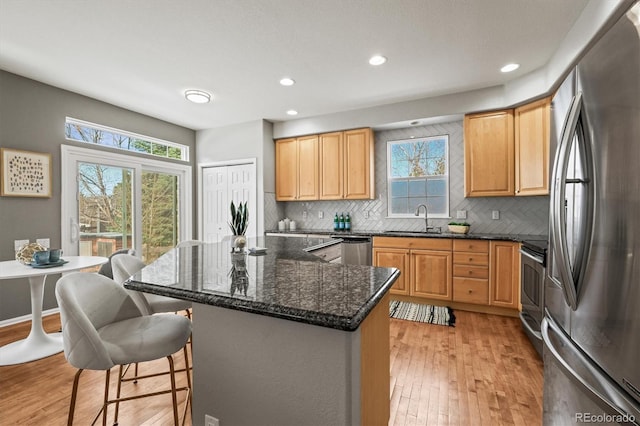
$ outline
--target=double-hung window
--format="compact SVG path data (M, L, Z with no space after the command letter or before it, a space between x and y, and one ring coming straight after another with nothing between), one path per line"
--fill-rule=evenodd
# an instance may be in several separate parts
M388 217L413 217L417 207L421 204L427 204L429 217L436 218L449 218L449 212L449 139L448 135L437 136L387 142Z

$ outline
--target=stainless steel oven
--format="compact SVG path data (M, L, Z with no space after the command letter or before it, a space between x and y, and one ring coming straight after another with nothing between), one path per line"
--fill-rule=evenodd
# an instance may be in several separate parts
M542 358L542 346L541 323L544 316L544 288L547 241L523 241L520 251L521 255L521 301L522 309L520 316L524 330L539 354Z

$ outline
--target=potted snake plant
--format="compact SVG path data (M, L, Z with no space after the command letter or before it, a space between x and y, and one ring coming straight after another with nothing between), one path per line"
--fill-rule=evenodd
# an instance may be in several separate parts
M244 236L248 227L248 222L249 214L247 206L247 202L239 202L237 208L232 200L230 206L231 219L229 225L233 234L231 242L232 248L242 250L246 244L246 239Z

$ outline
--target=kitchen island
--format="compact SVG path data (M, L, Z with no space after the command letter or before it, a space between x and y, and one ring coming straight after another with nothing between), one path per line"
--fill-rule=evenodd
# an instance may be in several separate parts
M266 254L255 256L245 253L230 253L229 243L207 244L172 250L132 277L124 286L130 289L193 301L193 425L203 425L206 414L218 418L222 425L276 424L281 425L329 424L334 425L387 424L389 415L389 340L388 291L399 275L398 269L327 263L307 251L340 242L332 239L306 238L261 237L249 240L248 247L266 247Z

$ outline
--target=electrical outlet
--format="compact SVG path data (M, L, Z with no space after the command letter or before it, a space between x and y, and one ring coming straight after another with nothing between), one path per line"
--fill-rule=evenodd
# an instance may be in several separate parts
M40 239L36 239L36 242L46 248L50 248L50 239L48 238L38 238Z
M302 219L305 220L307 219L307 215L308 215L307 211L303 211L302 215Z
M364 212L364 218L368 219L369 217L369 212L370 211L366 210Z
M318 218L321 219L325 216L324 215L323 211L319 211L318 214Z
M465 210L458 210L456 216L457 219L467 219L467 211Z
M220 422L219 419L209 415L205 415L205 426L220 426Z
M25 240L15 240L14 243L14 251L16 252L25 245L29 243L29 240L27 239L23 239Z
M500 214L499 210L493 210L492 213L492 219L495 220L499 220L500 218Z

